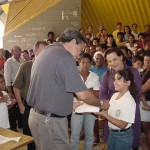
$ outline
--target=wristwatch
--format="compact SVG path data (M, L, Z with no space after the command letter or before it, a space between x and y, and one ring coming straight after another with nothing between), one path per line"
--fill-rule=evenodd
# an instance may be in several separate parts
M101 99L100 102L100 107L103 106L104 103Z

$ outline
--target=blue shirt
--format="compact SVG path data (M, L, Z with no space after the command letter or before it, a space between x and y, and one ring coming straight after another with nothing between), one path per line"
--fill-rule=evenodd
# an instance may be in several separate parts
M108 68L103 66L104 67L97 68L94 66L92 66L89 70L95 73L99 76L99 80L101 80L104 72L107 70L108 70Z

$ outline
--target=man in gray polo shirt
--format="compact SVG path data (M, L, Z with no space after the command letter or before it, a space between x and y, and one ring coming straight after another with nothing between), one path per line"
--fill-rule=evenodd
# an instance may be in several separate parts
M86 41L83 35L82 35L77 31L73 29L66 29L60 38L60 42L56 42L48 47L43 51L41 53L35 61L32 67L30 84L27 99L28 105L32 107L29 118L29 125L32 134L35 140L36 145L38 150L69 150L70 148L68 139L67 120L66 116L70 114L72 110L73 106L73 93L75 93L78 98L86 103L97 106L99 106L100 100L93 95L85 86L80 76L76 66L75 58L80 54L81 50L84 46Z

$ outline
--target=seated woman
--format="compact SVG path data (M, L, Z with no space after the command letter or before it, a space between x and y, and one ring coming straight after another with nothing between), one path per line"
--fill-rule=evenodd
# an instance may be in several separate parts
M105 49L115 47L117 46L112 34L108 34L108 35L106 40Z
M131 30L129 26L128 25L124 27L124 41L128 41L129 39L130 34L131 36Z

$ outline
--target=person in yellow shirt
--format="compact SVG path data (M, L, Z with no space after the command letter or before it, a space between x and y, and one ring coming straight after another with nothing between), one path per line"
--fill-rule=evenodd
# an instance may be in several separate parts
M120 32L124 32L122 29L122 23L121 22L117 22L116 24L116 28L117 28L114 32L113 30L113 34L112 32L114 38L116 42L118 41L117 37L117 33Z

